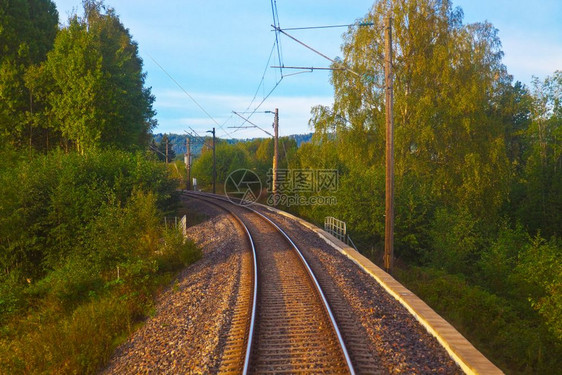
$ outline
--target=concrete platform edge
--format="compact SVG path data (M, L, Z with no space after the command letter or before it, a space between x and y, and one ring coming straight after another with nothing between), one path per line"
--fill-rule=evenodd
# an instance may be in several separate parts
M427 331L435 337L466 374L502 374L504 373L481 353L449 323L429 307L426 303L363 255L322 229L302 219L284 211L265 205L259 205L269 210L297 221L302 225L313 231L328 244L355 263L368 274L374 278L383 288L399 302L425 327Z

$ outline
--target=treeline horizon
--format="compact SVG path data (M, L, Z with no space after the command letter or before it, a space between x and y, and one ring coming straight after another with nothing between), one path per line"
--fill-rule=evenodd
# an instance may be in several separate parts
M202 138L190 136L191 135L172 133L152 133L152 142L150 146L151 150L156 153L161 160L165 159L162 155L165 151L165 143L167 137L169 144L169 149L173 151L175 156L170 159L183 160L183 156L186 152L186 138L190 139L191 154L197 157L201 155L204 147L204 142L212 145L212 137L207 136ZM269 139L269 137L257 137L241 139L233 138L225 138L217 137L218 142L231 144L244 143L251 143L256 141ZM291 139L295 140L297 147L312 140L313 133L305 133L303 134L296 134L280 137L287 140Z

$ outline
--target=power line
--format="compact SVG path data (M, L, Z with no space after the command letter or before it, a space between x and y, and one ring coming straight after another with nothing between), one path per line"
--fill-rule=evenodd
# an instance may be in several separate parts
M248 119L252 117L257 111L261 106L269 97L275 90L278 87L282 80L282 77L269 92L258 105L251 113L248 117ZM238 131L238 129L230 133L232 134ZM243 125L245 122L242 123L242 124Z
M269 132L261 127L250 121L249 118L246 118L236 112L232 112L244 120L243 124L239 127L238 128L238 129L245 128L249 128L247 127L243 127L243 126L246 122L251 124L253 128L257 128L261 130L267 134L273 137L273 135Z
M272 89L263 97L261 101L248 116L247 119L238 114L242 112L233 112L245 120L239 127L232 127L236 129L228 134L231 135L242 129L248 128L243 126L258 110L277 88L283 79L283 68L282 47L280 43L279 33L276 30L275 35L275 40L269 55L268 61L264 70L261 80L251 101L246 110L247 111L251 108L253 103L254 103L261 88L265 89L264 80L265 82L265 77L275 50L277 51L277 57L280 73L280 77L277 81ZM272 0L270 1L272 13L273 23L276 27L280 27L279 19L276 0Z
M308 67L310 68L302 67L282 67L287 69L291 69L316 70L344 70L355 75L360 78L366 76L360 74L352 69L348 67L343 63L335 60L329 57L310 46L294 37L283 30L284 29L277 28L279 32L285 35L294 41L322 57L331 62L336 66L340 66L342 68L330 68ZM373 85L379 88L383 88L385 87L374 82L373 81ZM275 25L271 25L272 27L276 27Z
M332 71L337 70L346 70L348 69L341 67L343 68L323 67L307 67L287 66L283 66L283 68L288 69L293 69L309 71L320 70L328 70ZM271 68L278 68L278 66L271 66Z
M363 22L361 23L350 24L338 25L332 25L318 26L304 27L284 28L285 31L304 30L320 29L339 28L347 27L360 26L372 26L375 24L371 22Z
M263 84L265 80L265 76L269 67L269 65L275 49L275 41L271 48L270 54L262 75L261 80L252 99L250 103L246 109L246 111L249 109L255 100L259 92L260 88Z
M193 132L193 134L189 132L185 131L191 138L197 138L199 142L200 142L204 145L210 148L212 148L212 146L207 143L204 137L201 136L191 127L188 128Z
M279 32L285 35L299 44L333 63L335 65L342 65L344 64L338 62L315 49L294 37L287 33L283 30L279 28L274 25L271 26L275 28L279 31ZM346 70L356 75L356 76L360 76L358 73L346 67L345 66L345 70Z
M280 28L280 25L278 13L276 0L271 0L272 13L273 17L273 25L274 23L276 29ZM279 32L276 30L275 33L275 44L277 48L279 66L283 66L282 57L282 48L279 41ZM281 67L280 69L281 79L283 76L283 71Z
M169 73L164 69L162 65L157 62L154 57L152 57L148 52L147 54L154 63L173 81L191 100L207 115L207 117L211 119L217 126L221 130L226 133L223 128L224 124L221 126L209 113L202 105L197 102L194 97L187 92L176 79L173 78L170 73Z

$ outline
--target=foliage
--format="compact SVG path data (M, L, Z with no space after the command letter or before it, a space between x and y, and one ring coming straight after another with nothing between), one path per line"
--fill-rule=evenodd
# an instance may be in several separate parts
M544 319L552 333L562 342L562 243L554 238L548 242L539 236L536 236L521 252L519 261L515 270L527 288L532 305Z
M0 141L9 143L16 146L30 145L36 145L37 137L43 135L46 127L42 126L36 127L32 120L33 114L39 108L33 100L35 85L26 83L26 75L28 71L32 70L46 59L47 53L52 47L58 28L58 14L54 3L50 0L18 0L16 1L3 1L0 5Z
M0 7L0 98L0 138L19 147L24 145L31 149L48 150L58 146L73 147L80 152L94 148L110 146L125 149L131 149L148 144L150 131L155 125L152 104L154 100L149 88L144 87L145 79L137 46L113 9L104 6L102 1L89 0L83 1L85 17L71 16L67 27L58 30L58 14L54 4L51 0L5 1Z
M175 271L197 260L201 253L175 229L166 231L161 222L163 215L177 209L177 182L164 166L137 150L148 143L150 130L155 126L152 94L144 85L145 76L137 46L113 9L105 7L101 1L84 0L84 17L72 15L67 26L59 29L56 8L51 0L14 0L0 3L0 373L95 373L107 360L116 346L148 312L158 288L169 283Z
M106 205L125 205L135 189L155 192L158 206L169 210L174 187L174 182L167 179L167 171L156 164L145 159L142 154L133 155L118 151L111 151L90 153L84 156L56 152L34 159L30 162L23 161L10 168L2 168L0 192L2 198L0 228L1 266L8 273L16 269L26 273L28 277L34 278L53 267L70 252L77 240L82 241L84 235L80 229L98 216Z
M399 272L400 279L415 293L422 298L449 321L478 348L508 373L556 373L561 366L562 346L548 331L546 325L530 311L523 312L508 299L498 296L468 282L461 275L452 275L429 268L420 268L414 267Z
M0 250L2 270L0 277L0 373L94 373L109 357L121 338L132 331L136 322L144 316L152 305L152 297L159 286L167 284L175 271L200 258L200 251L176 229L165 230L162 224L163 210L169 209L176 181L169 179L167 169L158 162L148 160L141 154L132 154L121 151L104 151L88 152L84 155L55 152L28 161L9 148L2 150L0 177Z
M392 2L378 1L361 22L374 24L367 27L351 27L345 35L341 59L335 62L332 80L335 94L333 107L313 107L310 122L315 131L312 142L301 146L289 165L293 168L337 169L341 178L335 206L300 206L296 212L320 224L326 215L345 220L356 245L375 261L380 261L384 240L385 146L384 19L391 14L394 46L395 195L395 254L398 266L424 266L415 276L402 272L398 276L450 320L505 369L515 373L556 372L559 367L561 306L560 229L562 225L562 155L561 151L562 75L559 71L542 81L536 79L531 90L518 82L514 83L502 62L501 44L495 28L489 23L463 24L462 9L453 7L451 1L403 0Z
M504 118L496 114L496 102L500 101L503 87L509 86L510 78L501 62L500 43L496 31L489 23L462 25L462 11L452 9L450 1L438 2L422 0L392 2L392 9L386 9L386 3L378 1L362 22L373 23L372 27L351 28L345 36L342 60L334 65L343 64L359 74L354 76L345 70L335 70L332 77L335 93L335 102L332 108L315 108L311 122L324 143L335 143L337 157L348 166L360 169L382 164L384 160L384 121L383 60L377 57L384 54L384 18L389 11L393 18L393 38L395 45L395 151L397 180L405 176L418 181L434 198L452 207L469 210L476 218L492 222L496 218L508 185L509 169L504 140Z
M238 169L249 169L255 172L259 177L265 189L268 178L269 171L272 167L273 153L273 143L272 139L256 139L246 142L238 142L233 144L221 140L217 140L216 150L217 176L217 184L223 184L230 173ZM209 147L204 147L200 156L193 162L191 176L197 179L200 187L209 186L212 182L212 174L213 162L212 149ZM297 150L296 141L287 137L281 137L279 140L279 161L278 168L282 169L288 167L288 160L292 159Z
M432 241L431 246L432 252L428 255L430 259L429 263L433 264L437 268L445 270L452 274L464 273L468 275L475 271L473 267L479 259L479 252L482 247L481 240L481 236L478 230L478 223L468 211L464 211L451 213L446 210L441 208L436 211L430 234Z
M225 142L221 142L217 140L215 153L216 163L216 180L218 184L224 183L229 173L240 168L246 168L249 164L249 155L243 149L236 145L231 145ZM213 152L211 147L207 147L203 149L201 156L194 161L192 165L191 176L197 179L198 186L208 186L212 184L213 178Z
M142 71L142 61L138 55L138 48L112 8L105 8L101 2L84 1L85 17L80 19L76 14L70 18L68 27L61 30L58 35L44 67L45 80L52 84L45 88L44 98L47 104L47 118L52 128L61 133L64 139L71 142L79 152L103 145L129 149L137 145L147 144L149 138L148 134L154 125L150 118L155 114L152 108L154 98L144 86L145 75Z
M519 133L523 147L523 157L516 178L513 197L513 209L518 217L534 233L540 231L548 236L555 235L560 236L562 217L562 71L556 71L553 76L547 78L542 82L535 78L532 96L531 125Z

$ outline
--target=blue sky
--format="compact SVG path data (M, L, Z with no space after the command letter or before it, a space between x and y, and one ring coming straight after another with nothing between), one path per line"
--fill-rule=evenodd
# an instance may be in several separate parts
M138 43L147 74L147 82L156 98L155 106L159 125L155 132L183 133L191 127L201 134L213 127L217 127L217 136L244 138L267 136L258 129L232 129L244 122L231 111L253 111L279 80L279 71L266 66L276 64L276 54L267 65L276 35L271 31L272 16L270 0L164 0L157 2L150 0L106 0L106 4L115 8L121 19ZM461 6L465 15L465 23L488 21L498 28L505 55L504 62L515 79L530 85L532 75L542 78L562 68L562 0L453 0L453 6ZM311 107L318 104L329 105L333 102L328 72L316 72L285 77L257 111L280 109L280 134L285 135L309 132L308 121ZM280 25L285 28L303 26L349 24L364 16L373 5L373 0L277 0ZM340 56L341 35L346 29L325 29L312 31L294 31L294 35L330 57ZM284 65L327 67L329 63L284 37L281 45ZM61 22L65 23L74 8L81 12L81 0L54 0L59 11ZM255 113L250 120L269 131L272 121L272 114ZM167 75L171 76L211 115L212 119L191 100Z

